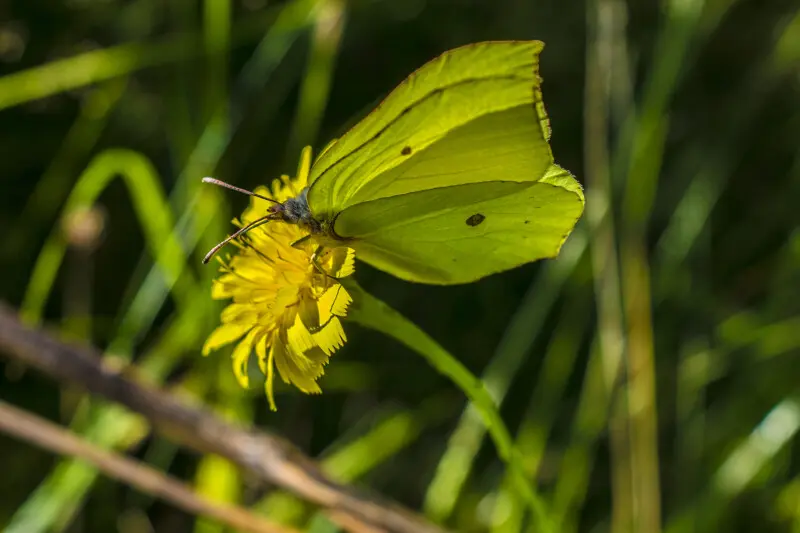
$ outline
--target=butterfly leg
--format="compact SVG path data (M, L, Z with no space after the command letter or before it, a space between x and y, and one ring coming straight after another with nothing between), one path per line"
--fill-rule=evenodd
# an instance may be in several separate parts
M311 262L317 270L327 278L334 280L338 282L341 278L336 277L328 273L322 266L319 262L319 258L324 248L322 245L318 245L314 251L311 256Z
M338 315L336 315L333 311L342 288L341 284L339 284L336 289L336 294L332 303L329 310L330 315L326 321L317 325L317 326L308 328L311 333L317 333L323 330L335 318L341 319L345 317Z
M299 245L304 243L311 238L311 234L308 234L295 241L290 244L290 246L295 247Z

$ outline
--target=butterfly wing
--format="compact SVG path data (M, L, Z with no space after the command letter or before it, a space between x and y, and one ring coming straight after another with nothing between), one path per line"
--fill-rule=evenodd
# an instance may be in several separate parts
M538 58L544 44L537 41L479 43L452 50L433 60L407 78L370 114L322 153L312 167L309 180L312 185L308 197L310 208L317 218L330 220L339 212L363 202L438 188L490 181L533 182L540 179L553 160L548 143L549 126L541 99Z
M434 284L451 284L466 283L540 259L556 256L583 211L584 197L580 184L566 171L553 164L542 179L534 183L499 182L459 185L379 199L356 205L345 210L336 219L334 229L339 236L350 239L346 244L355 250L358 258L397 277L410 281Z

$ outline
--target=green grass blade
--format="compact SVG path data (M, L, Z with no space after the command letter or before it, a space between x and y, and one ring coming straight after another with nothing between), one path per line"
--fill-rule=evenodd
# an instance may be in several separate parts
M66 198L72 185L71 177L79 172L78 164L82 164L84 158L88 159L107 123L110 114L116 107L127 85L127 79L121 78L102 85L89 94L71 128L67 133L61 146L36 184L35 188L27 200L13 232L11 232L1 252L7 258L17 257L36 229L40 228L43 223L55 215L60 203Z
M657 266L655 286L655 297L660 300L673 293L681 278L675 274L690 254L701 233L709 222L714 208L725 189L727 179L732 173L735 160L731 160L730 153L744 141L743 137L749 132L756 113L771 96L774 89L786 75L800 63L800 12L797 12L776 35L775 43L771 52L749 78L750 82L738 89L737 107L731 110L726 128L720 134L718 146L711 150L704 146L691 153L686 159L700 162L700 166L686 191L672 213L668 225L659 238L653 262Z
M567 301L562 310L554 332L543 358L542 365L532 392L531 399L516 435L516 448L525 451L523 462L526 473L531 479L536 479L552 429L561 414L560 405L586 330L590 327L589 319L592 315L589 308L590 303L581 292L576 292L573 287ZM492 527L494 533L510 533L522 530L524 505L512 491L510 472L506 472L496 498L501 504L495 506Z
M400 410L386 414L364 434L343 444L335 444L323 454L322 463L326 471L337 479L349 482L360 478L416 440L424 430L444 420L452 415L454 403L449 395L429 398L416 410Z
M194 32L171 36L160 41L149 43L129 43L80 54L0 77L0 110L60 93L129 74L142 69L197 57L203 54L202 37ZM258 39L266 28L285 8L281 6L250 17L235 26L233 44L240 45Z
M730 511L731 503L747 489L755 485L761 485L769 481L780 469L773 464L779 454L787 447L800 431L800 398L794 395L785 398L773 407L745 439L740 442L730 451L726 451L724 459L711 477L706 491L694 499L688 508L675 512L664 528L666 533L680 533L692 531L716 531Z
M204 86L205 94L206 116L211 119L217 112L227 118L227 85L229 65L228 56L231 43L231 26L232 6L230 0L204 0L203 5L204 10L203 17L204 48L208 58L208 66L206 80Z
M98 472L84 463L74 460L62 460L16 512L7 525L5 531L19 533L31 533L62 530L69 525L88 491L97 478ZM157 383L162 381L186 351L198 348L204 332L205 315L207 311L207 294L197 293L185 312L178 314L163 335L143 357L136 370L145 380ZM146 434L148 429L141 418L115 405L98 402L91 406L87 405L88 415L83 423L73 424L75 431L81 434L82 438L102 447L125 449L137 442Z
M625 188L622 205L620 252L622 298L627 334L628 410L627 414L630 439L631 503L634 530L643 533L658 533L661 529L661 493L658 451L656 394L650 265L645 242L647 226L655 198L670 121L669 105L685 67L684 62L699 28L705 0L671 0L665 3L665 20L657 39L655 49L656 54L645 85L642 103L633 122L630 150L625 152L626 159L622 182Z
M392 409L382 413L369 415L370 429L353 437L343 436L340 442L335 442L325 451L320 459L322 469L333 478L343 482L352 482L359 479L398 454L418 439L424 431L446 420L454 414L457 404L452 396L448 394L427 399L415 410L400 410ZM308 506L293 496L284 492L274 492L254 505L261 513L281 523L299 523L307 513Z
M592 232L591 259L597 314L598 349L603 362L602 375L609 390L615 388L625 367L625 337L621 295L621 285L615 217L615 202L611 180L609 128L613 105L632 107L629 90L626 29L627 5L619 0L594 0L588 4L587 17L586 85L584 91L584 134L585 176L589 201L586 207L586 217ZM631 527L633 505L632 478L628 459L629 444L625 408L625 396L623 392L615 406L609 426L609 452L612 495L611 532L626 533Z
M49 478L50 482L41 486L20 506L4 529L5 533L32 533L64 529L72 521L75 499L80 499L97 475L97 471L90 465L78 461L60 462ZM83 438L92 443L103 446L113 442L121 448L125 448L137 442L147 434L147 426L141 419L116 406L108 406L92 426L93 430L84 433Z
M495 402L501 405L519 368L523 363L531 345L539 334L546 318L561 292L562 287L580 260L587 246L586 234L578 228L567 242L558 260L546 264L540 276L529 288L523 300L505 331L497 348L483 374L482 380ZM444 521L450 516L471 470L473 462L486 434L486 427L475 406L469 403L447 443L447 447L437 466L434 477L427 489L423 506L427 515L439 521Z
M322 0L316 10L314 27L311 38L311 47L300 91L298 106L287 146L287 158L293 163L304 146L314 144L327 103L337 55L342 37L346 15L346 2L342 0Z
M178 178L171 200L172 205L182 213L177 226L185 250L193 250L204 236L217 243L223 231L218 231L212 235L207 231L210 226L226 227L229 221L226 211L220 207L226 205L218 191L208 187L201 187L198 177L210 174L223 155L231 140L241 114L235 107L231 109L230 128L224 128L226 107L222 106L212 118L200 136ZM308 0L298 0L284 6L270 30L266 33L250 59L243 67L234 90L236 103L248 101L266 84L270 75L286 55L298 36L309 25L313 11L313 3ZM146 330L154 319L168 293L168 287L158 270L151 269L140 286L131 286L129 291L133 296L120 323L120 334L110 347L116 351L128 352L135 336ZM209 268L201 271L208 278L215 275L214 269Z
M8 75L0 78L0 110L77 88L128 74L136 70L163 63L168 63L187 56L183 40L173 40L164 43L148 44L131 43L105 49L95 50Z
M494 401L482 381L475 376L455 358L415 325L384 303L365 292L353 281L347 280L344 285L353 297L354 302L348 315L348 320L378 331L397 340L423 356L438 371L452 380L471 402L482 419L496 447L498 454L512 473L515 489L531 510L538 530L542 532L552 531L547 509L544 502L533 487L525 474L520 456L505 425Z
M115 177L120 176L128 188L134 208L144 232L146 242L157 264L171 287L175 289L178 302L186 302L196 286L190 275L185 275L191 285L177 284L186 262L183 250L173 231L173 216L155 169L143 155L127 149L110 149L96 156L78 180L66 203L61 216L61 221L79 211L91 207L102 192ZM26 294L21 309L22 318L30 323L38 323L41 319L43 308L50 293L67 246L59 227L55 227L46 241L34 267Z
M561 461L563 475L558 476L553 498L553 515L562 532L578 531L580 513L592 475L592 469L597 453L598 442L603 436L607 428L612 398L612 394L603 375L604 362L598 348L598 341L596 337L593 342L574 419L572 425L569 444L563 454Z
M11 523L19 526L18 531L33 532L64 528L71 520L97 476L97 472L68 458L58 464L52 475L45 479L12 519ZM261 89L299 34L310 22L315 2L307 0L297 0L281 7L277 19L242 70L237 85L237 100L244 100ZM203 329L215 307L209 305L207 292L202 290L193 295L195 299L168 329L166 338L138 368L140 372L151 375L154 382L160 382L177 362L176 356L197 348L202 341ZM150 270L122 319L117 337L110 343L109 348L114 354L124 358L131 357L134 338L143 334L153 321L169 291L169 287L156 264ZM215 166L231 139L230 132L220 132L213 121L201 136L179 178L175 189L190 188L206 170ZM195 191L188 201L189 210L182 214L178 229L185 250L193 250L206 226L212 222L219 211L215 190ZM129 435L133 427L129 419L121 415L119 410L101 403L92 409L89 421L76 429L83 436L108 429L109 440L99 443L109 447L123 445L124 439L120 435ZM63 244L56 243L43 250L39 261L47 264L46 255L51 254L50 262L63 258ZM258 16L254 21L263 26L264 22ZM38 509L50 509L48 514ZM207 275L214 275L210 268Z

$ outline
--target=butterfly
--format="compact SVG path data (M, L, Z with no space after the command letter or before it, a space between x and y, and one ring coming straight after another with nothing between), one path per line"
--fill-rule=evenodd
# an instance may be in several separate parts
M309 186L296 197L281 203L262 197L273 203L263 217L236 232L208 253L204 263L223 245L256 226L273 220L299 225L322 247L346 246L355 250L357 258L406 281L443 285L466 283L540 259L555 257L582 214L585 201L581 186L569 172L555 164L549 143L550 125L542 100L539 57L544 45L541 41L496 41L473 44L450 50L421 67L402 82L375 109L342 136L328 145L307 169ZM211 178L204 180L255 195Z

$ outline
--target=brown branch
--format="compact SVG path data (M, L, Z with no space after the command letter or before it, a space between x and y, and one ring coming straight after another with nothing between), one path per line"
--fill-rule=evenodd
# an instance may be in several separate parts
M0 400L0 430L8 434L58 454L73 456L87 461L110 477L124 482L144 492L166 500L189 513L209 517L236 528L253 533L290 533L298 531L269 521L238 507L214 502L195 493L191 488L175 479L139 462L102 449L77 437L68 431L50 422Z
M185 405L163 391L137 383L102 365L101 354L92 348L68 345L45 333L23 325L10 308L0 303L0 350L15 359L35 367L56 379L76 383L90 391L122 404L147 418L154 426L184 445L204 453L215 453L240 466L248 472L334 512L333 516L345 517L351 531L373 530L402 533L441 533L440 529L420 516L396 504L330 479L316 463L283 438L264 432L258 432L224 421L205 411Z

